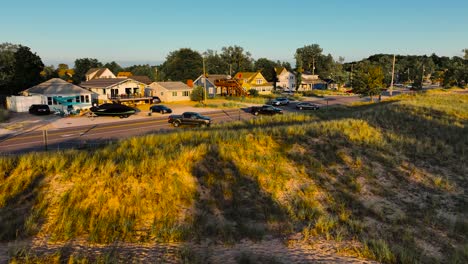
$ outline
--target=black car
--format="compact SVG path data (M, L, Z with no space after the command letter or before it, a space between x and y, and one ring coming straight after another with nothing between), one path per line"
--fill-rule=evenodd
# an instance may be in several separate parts
M268 115L283 114L282 109L274 107L270 105L264 105L260 107L254 106L251 107L251 113L257 116L257 115L261 114Z
M317 105L312 103L306 102L301 102L296 105L296 108L300 110L318 110L320 107Z
M169 108L163 105L154 105L150 107L151 112L157 112L163 114L168 113L172 113L172 110Z
M275 99L270 101L266 104L277 106L284 105L288 105L289 103L289 99L287 98L277 98Z
M46 115L50 114L50 109L48 105L42 104L35 104L30 106L29 111L30 114L42 115Z
M157 96L153 96L152 99L152 103L156 104L161 103L161 99Z

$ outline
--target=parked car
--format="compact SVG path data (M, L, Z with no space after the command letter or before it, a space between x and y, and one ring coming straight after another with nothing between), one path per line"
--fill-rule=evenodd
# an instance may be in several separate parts
M172 124L174 127L178 127L182 125L186 125L205 126L210 126L211 124L211 118L207 117L195 112L185 112L181 115L170 115L168 119L168 123Z
M152 103L156 104L161 103L161 99L157 96L153 96L152 99Z
M283 114L282 109L274 107L275 106L269 105L264 105L260 107L254 107L256 106L250 108L251 113L257 116L257 115L262 114L268 115Z
M288 105L289 103L289 99L287 98L278 98L274 99L268 102L267 104L277 106L284 105Z
M45 104L34 104L29 107L29 112L30 114L43 115L47 115L51 113L50 110L49 106Z
M168 113L172 113L172 110L169 108L163 105L154 105L150 107L151 112L157 112L163 114Z
M320 107L316 104L311 103L307 102L301 102L296 105L296 108L300 110L318 110Z

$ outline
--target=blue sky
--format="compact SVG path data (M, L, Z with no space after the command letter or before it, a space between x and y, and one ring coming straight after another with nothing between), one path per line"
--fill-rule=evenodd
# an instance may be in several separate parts
M0 42L9 42L28 46L41 57L45 64L71 63L77 58L96 58L103 62L116 61L124 65L139 63L157 64L164 61L169 52L186 47L202 52L208 49L220 51L223 46L238 45L250 52L255 59L263 57L271 59L293 62L295 50L306 45L318 43L326 53L330 53L336 58L343 56L347 61L358 60L377 53L416 54L435 54L447 56L461 55L461 50L468 47L468 1L454 0L437 1L403 0L386 1L376 0L329 0L325 1L309 0L270 1L260 0L216 1L212 0L116 1L103 0L99 1L16 0L2 2L0 9Z

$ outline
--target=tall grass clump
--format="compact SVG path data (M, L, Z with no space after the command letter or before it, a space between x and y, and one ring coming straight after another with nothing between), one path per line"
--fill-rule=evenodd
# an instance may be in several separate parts
M4 121L8 120L9 116L9 114L8 110L1 108L0 109L0 123L2 122L6 122Z

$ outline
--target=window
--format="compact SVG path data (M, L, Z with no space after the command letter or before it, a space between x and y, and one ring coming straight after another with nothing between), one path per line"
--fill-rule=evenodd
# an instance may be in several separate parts
M262 84L263 83L262 79L256 79L256 84Z
M183 91L183 96L189 96L189 91Z
M177 96L177 92L172 92L172 96Z
M85 101L85 96L81 95L81 102L84 103Z
M106 95L104 94L106 94L106 89L102 89L102 94Z
M90 102L89 95L87 95L85 96L86 102L87 103L89 103Z
M209 90L209 94L213 94L213 87L210 87Z
M46 104L51 105L52 105L53 102L52 97L47 97L47 101L48 103Z
M79 103L80 101L80 96L76 96L75 98L75 102Z
M161 92L161 96L165 95L164 94L164 92Z

